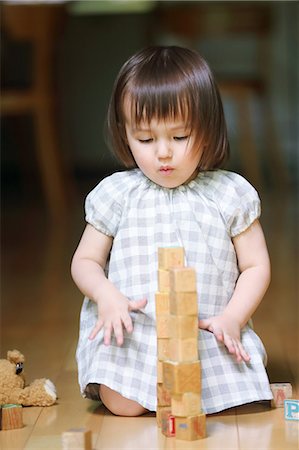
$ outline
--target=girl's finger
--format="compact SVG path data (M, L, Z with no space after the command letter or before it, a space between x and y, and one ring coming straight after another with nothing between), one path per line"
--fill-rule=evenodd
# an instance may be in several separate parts
M234 344L235 352L234 350L235 357L238 363L239 362L243 361L247 362L251 359L244 349L240 341L236 341L232 340L233 346Z
M134 301L130 301L129 304L128 310L131 311L137 310L141 309L145 307L147 303L147 299L142 299L140 300Z
M239 343L234 341L233 342L235 348L235 352L234 352L236 360L238 361L236 362L241 362L242 360L242 358L240 350Z
M128 314L122 318L122 322L125 329L128 333L132 333L133 329L132 319L131 318L129 314Z
M202 319L198 320L198 327L202 329L209 329L210 323L211 322L207 319Z
M218 341L220 342L224 342L224 334L222 330L218 329L213 329L215 330L211 330L215 336Z
M245 350L242 344L240 342L239 344L239 348L240 354L242 358L245 362L249 362L250 360L250 356Z
M120 320L119 320L113 324L113 330L117 344L117 345L121 346L123 343L123 331L122 324Z
M230 336L226 334L225 333L223 341L225 346L226 346L230 354L236 354L236 348L234 342Z
M93 340L102 328L103 327L103 323L102 320L99 320L96 324L88 338L89 340Z
M110 322L109 322L105 324L104 329L104 345L110 346L111 338L112 326Z

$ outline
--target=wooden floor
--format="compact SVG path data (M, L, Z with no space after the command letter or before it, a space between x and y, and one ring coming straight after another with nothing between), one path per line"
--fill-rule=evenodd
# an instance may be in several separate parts
M28 382L40 377L49 377L56 385L59 397L57 404L49 408L29 407L23 409L25 425L23 429L0 432L0 449L55 450L61 448L61 433L69 428L89 427L93 434L93 449L202 449L259 450L274 449L285 450L298 448L298 422L284 421L283 409L270 409L268 404L248 405L207 417L207 439L191 443L164 437L157 428L154 414L138 418L120 418L113 416L95 402L81 398L78 387L76 365L74 356L78 332L78 319L82 296L73 284L69 272L69 263L83 227L82 199L79 195L78 206L68 212L68 218L55 226L51 226L39 205L32 206L14 201L6 203L2 211L2 289L1 358L5 357L6 350L16 348L26 355L26 377ZM254 318L255 328L265 344L269 356L268 373L272 382L291 382L295 391L294 397L298 399L298 302L296 289L298 285L298 211L295 207L295 193L291 190L280 194L266 190L261 193L264 206L262 222L267 237L272 263L272 285Z

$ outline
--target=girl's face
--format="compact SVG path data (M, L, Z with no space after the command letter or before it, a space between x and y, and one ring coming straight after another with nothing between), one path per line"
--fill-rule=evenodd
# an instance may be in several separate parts
M171 188L177 187L192 180L197 175L199 162L202 154L202 148L197 148L194 134L181 118L165 120L159 121L153 118L149 123L141 121L137 126L131 119L131 110L129 102L125 102L124 108L125 120L125 126L128 144L137 165L144 174L151 180L162 187Z

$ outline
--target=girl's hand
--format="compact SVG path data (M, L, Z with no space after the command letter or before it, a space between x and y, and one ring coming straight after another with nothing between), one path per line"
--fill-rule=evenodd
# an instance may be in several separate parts
M97 302L98 308L98 319L96 324L89 337L92 341L103 327L104 331L104 345L110 345L112 332L114 333L116 340L118 346L122 345L124 340L123 335L123 327L128 333L132 333L133 329L132 320L129 313L131 311L137 311L145 307L147 300L145 299L134 301L130 301L124 296L120 295L120 296Z
M227 348L230 353L235 356L236 360L239 362L243 361L247 362L250 360L250 356L248 354L245 350L241 342L240 337L240 327L238 323L231 317L223 315L219 315L203 320L199 320L199 328L207 330L213 333L218 341L223 343Z

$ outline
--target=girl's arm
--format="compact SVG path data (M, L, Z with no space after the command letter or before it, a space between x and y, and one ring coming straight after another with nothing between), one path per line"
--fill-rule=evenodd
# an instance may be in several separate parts
M133 330L132 321L129 312L134 310L138 310L144 307L146 303L145 299L137 301L129 301L105 276L104 270L113 240L112 238L100 232L88 224L85 229L79 244L73 257L71 267L72 276L75 282L82 293L90 299L96 302L98 306L98 320L89 338L93 339L102 328L104 328L104 343L109 346L112 332L114 332L118 346L123 344L123 326L129 334Z
M230 353L234 354L237 360L249 361L250 357L243 347L240 338L240 331L248 321L260 303L268 287L270 280L270 264L269 257L263 232L260 224L257 219L249 228L239 235L233 238L233 243L236 251L240 273L233 295L222 315L199 321L199 327L213 332L218 340L224 343Z

